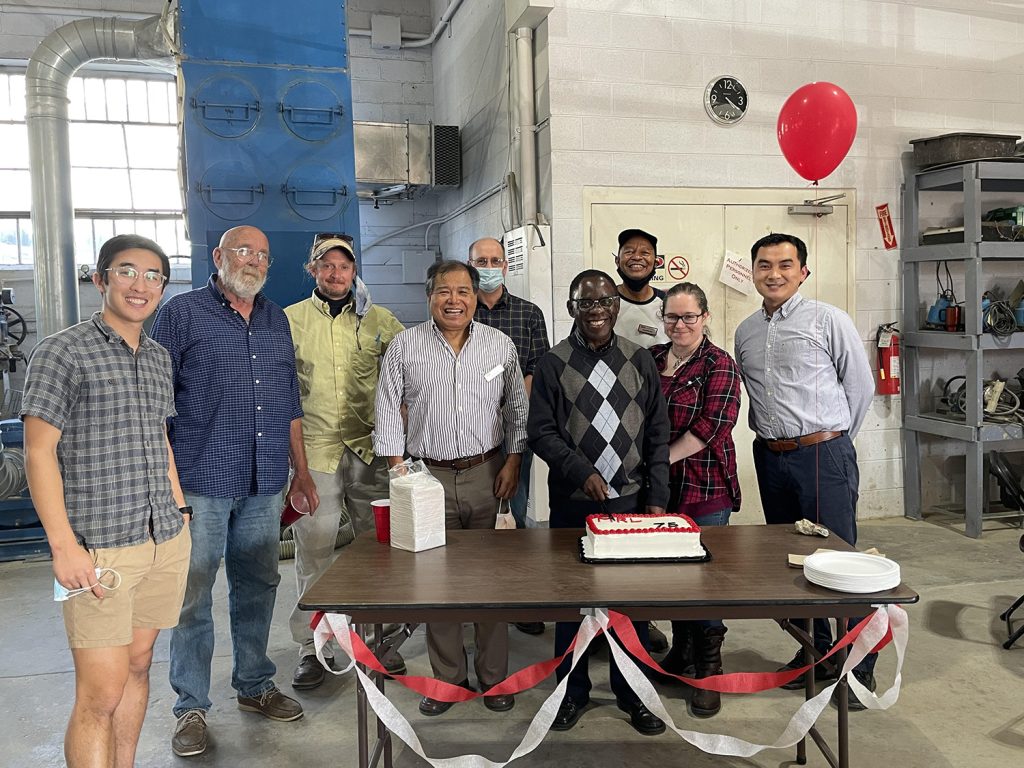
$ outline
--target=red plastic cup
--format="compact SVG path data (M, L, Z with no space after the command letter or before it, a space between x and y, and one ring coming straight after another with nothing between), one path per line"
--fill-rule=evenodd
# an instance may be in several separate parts
M377 542L385 544L390 543L390 499L379 499L371 502L371 508L373 512L375 524Z
M281 527L287 527L291 525L304 515L310 515L310 510L308 500L304 494L296 493L289 497L281 515Z

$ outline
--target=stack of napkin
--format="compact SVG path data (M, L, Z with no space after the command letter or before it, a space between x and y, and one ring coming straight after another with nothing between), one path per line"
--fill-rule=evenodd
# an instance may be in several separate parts
M445 545L445 494L441 483L428 473L420 472L392 478L390 482L390 506L391 546L408 551L416 552Z

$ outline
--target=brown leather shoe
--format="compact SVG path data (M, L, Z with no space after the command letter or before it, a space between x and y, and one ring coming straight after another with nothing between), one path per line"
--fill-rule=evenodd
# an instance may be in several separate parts
M484 705L489 709L496 712L502 712L510 710L515 706L515 698L513 694L505 694L501 695L484 696Z
M255 712L275 721L286 722L297 720L303 716L303 708L299 702L287 696L278 689L274 687L255 697L245 697L238 694L236 698L238 707L241 711Z

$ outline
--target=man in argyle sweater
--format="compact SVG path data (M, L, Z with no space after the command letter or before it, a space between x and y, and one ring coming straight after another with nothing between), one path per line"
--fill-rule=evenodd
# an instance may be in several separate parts
M530 449L549 466L550 528L582 528L589 513L663 513L669 498L669 420L653 358L647 350L613 333L620 300L613 279L599 270L586 270L573 278L567 307L575 322L571 334L542 357L535 368L527 430ZM656 735L666 730L663 722L644 707L610 659L610 683L620 709L628 713L633 727L643 735ZM569 675L567 691L552 727L559 731L574 727L588 701L591 687L586 656ZM555 656L566 652L579 627L578 622L558 622L555 633ZM633 622L642 643L647 641L647 622ZM556 670L559 681L567 675L570 663L568 659Z

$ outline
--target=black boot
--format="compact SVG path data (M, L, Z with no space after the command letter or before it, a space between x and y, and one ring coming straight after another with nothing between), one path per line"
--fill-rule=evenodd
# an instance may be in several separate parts
M701 630L695 622L674 620L672 624L672 644L669 651L659 664L663 670L673 675L679 675L692 678L695 674L694 639L695 633ZM662 681L675 683L679 682L673 677L661 676Z
M721 649L727 629L723 626L714 626L710 627L697 627L695 633L696 677L702 679L722 674L722 666ZM694 688L690 703L691 714L695 717L707 718L715 715L721 710L721 694L717 691Z

